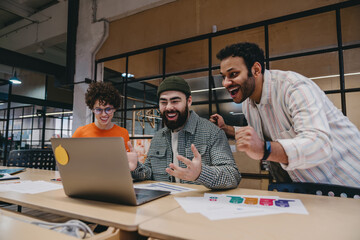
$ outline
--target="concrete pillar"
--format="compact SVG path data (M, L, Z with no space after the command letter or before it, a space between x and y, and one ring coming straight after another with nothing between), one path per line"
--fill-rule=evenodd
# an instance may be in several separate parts
M102 80L103 74L103 70L102 66L94 66L96 53L100 48L108 35L109 23L106 21L110 20L110 21L124 17L155 7L171 2L176 0L153 0L143 1L125 0L121 1L117 0L80 0L79 13L79 18L77 34L76 59L76 63L75 82L82 82L87 78L94 79L95 68L98 67L98 72L97 80ZM84 95L88 86L86 83L81 83L74 86L73 117L73 132L79 127L88 124L92 122L92 114L85 104Z
M77 34L76 55L76 69L74 82L82 82L87 78L94 79L95 67L95 54L108 36L108 22L104 20L99 21L95 21L96 17L94 12L97 8L93 6L97 1L80 0L79 13L79 18ZM92 122L92 115L91 110L89 110L85 103L85 94L89 84L84 83L74 84L73 118L73 127L72 125L73 132L79 127L88 124Z

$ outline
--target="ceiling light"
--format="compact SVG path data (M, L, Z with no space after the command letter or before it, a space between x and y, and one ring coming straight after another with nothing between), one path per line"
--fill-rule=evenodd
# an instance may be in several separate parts
M68 114L72 114L74 112L72 111L66 111L62 112L58 112L48 113L44 114L47 116L56 115ZM42 115L40 113L40 115L38 114L35 114L31 115L26 115L20 116L20 118L24 118L37 117Z
M316 77L312 77L309 79L314 80L328 78L339 77L340 75L338 74L334 74L336 75L329 75ZM349 76L360 75L360 72L356 72L352 73L345 73L344 76Z
M210 91L209 90L208 88L206 89L195 90L191 91L191 93L206 92ZM212 90L221 90L226 88L224 87L218 87L216 88L212 88Z
M17 78L16 70L15 69L14 74L9 80L12 84L21 84L22 83L20 79Z
M232 115L244 115L244 113L236 112L228 112Z
M341 75L337 74L335 75L329 75L316 77L312 77L309 79L314 80L327 78L338 77ZM202 89L196 90L191 91L191 93L208 92L209 90L207 87L206 89ZM345 76L349 76L360 75L360 72L355 72L353 73L347 73L343 75ZM222 90L226 88L224 87L215 87L217 88L212 88L213 92L214 90L218 91L216 90ZM127 74L123 73L122 76L125 77L126 75Z
M36 51L36 53L41 54L41 55L45 54L45 50L43 46L45 45L42 43L40 43Z
M128 78L132 78L135 76L133 74L127 73L129 74L123 73L122 72L122 77L126 78L125 77L127 76Z

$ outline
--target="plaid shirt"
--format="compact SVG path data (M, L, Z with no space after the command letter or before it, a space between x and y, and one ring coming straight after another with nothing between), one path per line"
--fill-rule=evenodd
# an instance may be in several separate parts
M202 163L202 167L201 174L195 182L190 181L180 180L181 183L202 184L208 188L213 189L225 189L238 187L241 177L235 162L224 131L222 130L206 119L199 117L194 111L190 111L190 116L183 129L179 131L178 142L178 154L192 160L194 156L191 150L191 144L194 144L201 155ZM147 158L144 164L139 162L137 168L132 173L133 179L175 182L174 177L168 174L165 170L173 160L173 155L171 141L171 130L165 127L156 133L151 142ZM179 161L179 166L185 168L185 164Z

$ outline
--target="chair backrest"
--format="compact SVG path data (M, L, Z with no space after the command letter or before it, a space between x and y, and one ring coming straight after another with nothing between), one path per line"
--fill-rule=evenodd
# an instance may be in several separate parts
M288 192L299 193L319 195L330 196L334 196L348 198L360 198L360 188L350 187L338 185L325 184L313 183L300 183L274 183L269 185L268 188L269 191L273 191L276 190L280 192Z
M9 157L7 161L7 166L18 167L23 167L40 169L55 170L56 166L54 155L52 149L27 149L25 150L14 150L10 151Z

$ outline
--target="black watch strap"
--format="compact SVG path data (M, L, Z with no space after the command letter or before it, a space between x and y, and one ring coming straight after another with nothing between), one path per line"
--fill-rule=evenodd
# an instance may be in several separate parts
M269 141L264 141L264 154L262 160L267 160L267 159L269 156L271 152L271 142Z

